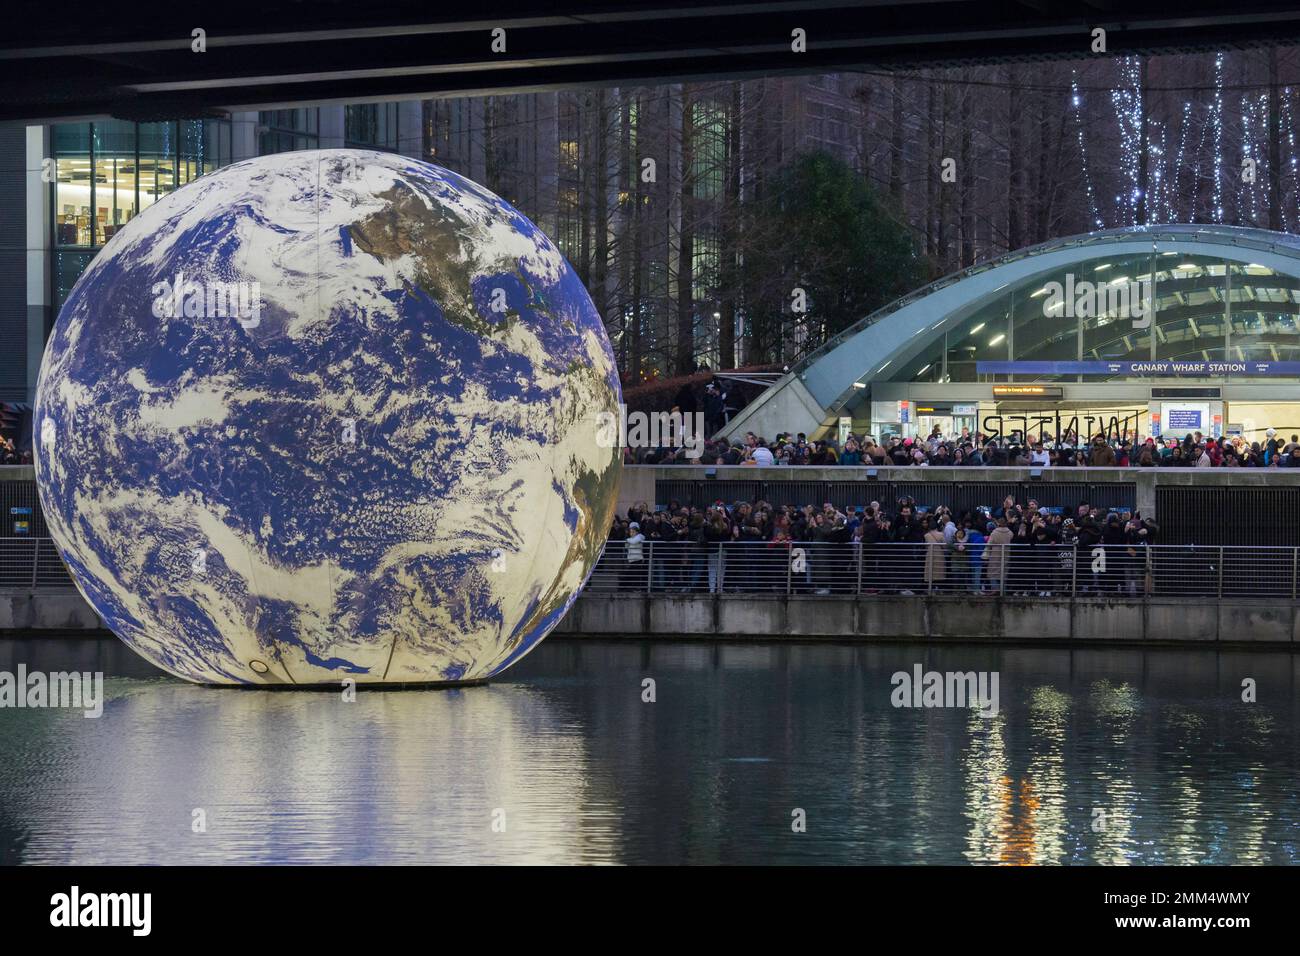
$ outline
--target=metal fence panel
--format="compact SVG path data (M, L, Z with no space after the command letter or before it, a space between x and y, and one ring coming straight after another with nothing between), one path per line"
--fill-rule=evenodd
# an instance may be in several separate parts
M751 503L759 499L762 483L758 481L728 480L708 480L701 483L700 495L702 499L699 503L700 507L708 506L719 500L729 505L735 502Z
M821 481L790 481L772 482L763 482L762 498L774 506L786 505L798 508L811 504L820 507L825 501L830 501L838 507L844 507L857 504L857 500L841 505L832 493L833 483Z
M1026 500L1019 485L1001 482L962 482L949 485L947 491L948 505L955 515L981 508L995 509L1001 505L1008 493L1022 503Z
M1300 488L1290 487L1190 487L1184 488L1156 487L1156 507L1163 540L1167 543L1225 545L1245 539L1257 545L1287 546L1300 541Z
M37 547L35 564L34 581L35 586L70 586L72 582L70 575L51 539L42 538L36 540Z
M48 537L48 531L40 505L36 482L32 480L0 480L0 536L27 537Z
M41 539L20 537L21 538L0 538L0 586L11 587L32 587L34 578L37 547Z
M828 501L841 510L851 510L860 507L866 508L872 501L893 502L892 487L888 481L868 481L836 481L828 482L822 498L817 504ZM800 505L813 502L809 501L791 502Z
M701 487L702 482L689 480L655 480L655 501L647 504L668 506L674 499L685 505L699 507L703 507Z
M1105 509L1115 508L1125 510L1133 510L1136 506L1136 486L1130 483L1097 483L1087 485L1087 500L1091 505Z

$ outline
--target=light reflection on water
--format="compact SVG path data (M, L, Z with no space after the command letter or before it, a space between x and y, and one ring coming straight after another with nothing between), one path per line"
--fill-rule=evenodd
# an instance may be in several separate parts
M195 687L159 675L114 640L0 640L0 670L103 670L108 700L100 720L69 711L0 709L0 861L51 863L361 862L673 863L822 862L856 863L1219 863L1300 861L1298 657L1283 653L998 648L986 645L810 645L548 641L495 684L449 691L360 692L350 705L336 692L245 691ZM896 709L890 705L890 675L918 663L938 671L998 670L1001 712L991 719L963 709ZM1243 677L1258 681L1258 704L1239 701ZM641 701L644 677L656 680L656 703ZM807 833L791 831L793 809L806 811ZM206 813L207 832L192 832L194 810Z

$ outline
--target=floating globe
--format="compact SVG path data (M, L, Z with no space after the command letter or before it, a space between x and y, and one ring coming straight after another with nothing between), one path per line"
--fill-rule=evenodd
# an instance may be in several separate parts
M561 620L593 568L615 509L621 452L598 425L619 410L616 364L600 317L576 274L550 240L507 201L445 169L392 154L331 149L263 157L216 170L153 204L116 233L76 284L49 339L38 385L36 473L49 530L78 588L111 630L154 665L190 681L221 684L438 683L488 679L527 653Z

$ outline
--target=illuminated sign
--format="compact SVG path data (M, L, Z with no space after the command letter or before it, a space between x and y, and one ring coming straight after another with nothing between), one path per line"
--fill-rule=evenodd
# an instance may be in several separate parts
M1044 397L1059 398L1063 396L1063 388L1058 386L1024 385L993 385L993 393L994 397L1013 397L1017 396L1034 397Z
M976 361L976 374L1066 375L1147 376L1219 376L1236 375L1259 376L1300 376L1300 361L1190 361L1174 360L1130 361L1085 360L1081 361Z

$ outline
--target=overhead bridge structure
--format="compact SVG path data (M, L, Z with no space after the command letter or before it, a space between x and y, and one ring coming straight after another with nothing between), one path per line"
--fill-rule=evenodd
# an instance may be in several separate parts
M489 4L332 0L118 5L87 18L58 3L18 0L6 7L6 28L0 38L0 119L42 123L111 117L141 121L218 115L224 112L337 102L354 103L694 79L862 69L883 70L1093 55L1093 30L1105 29L1107 54L1212 50L1293 41L1300 36L1300 12L1290 3L1124 0L670 0L496 0Z

